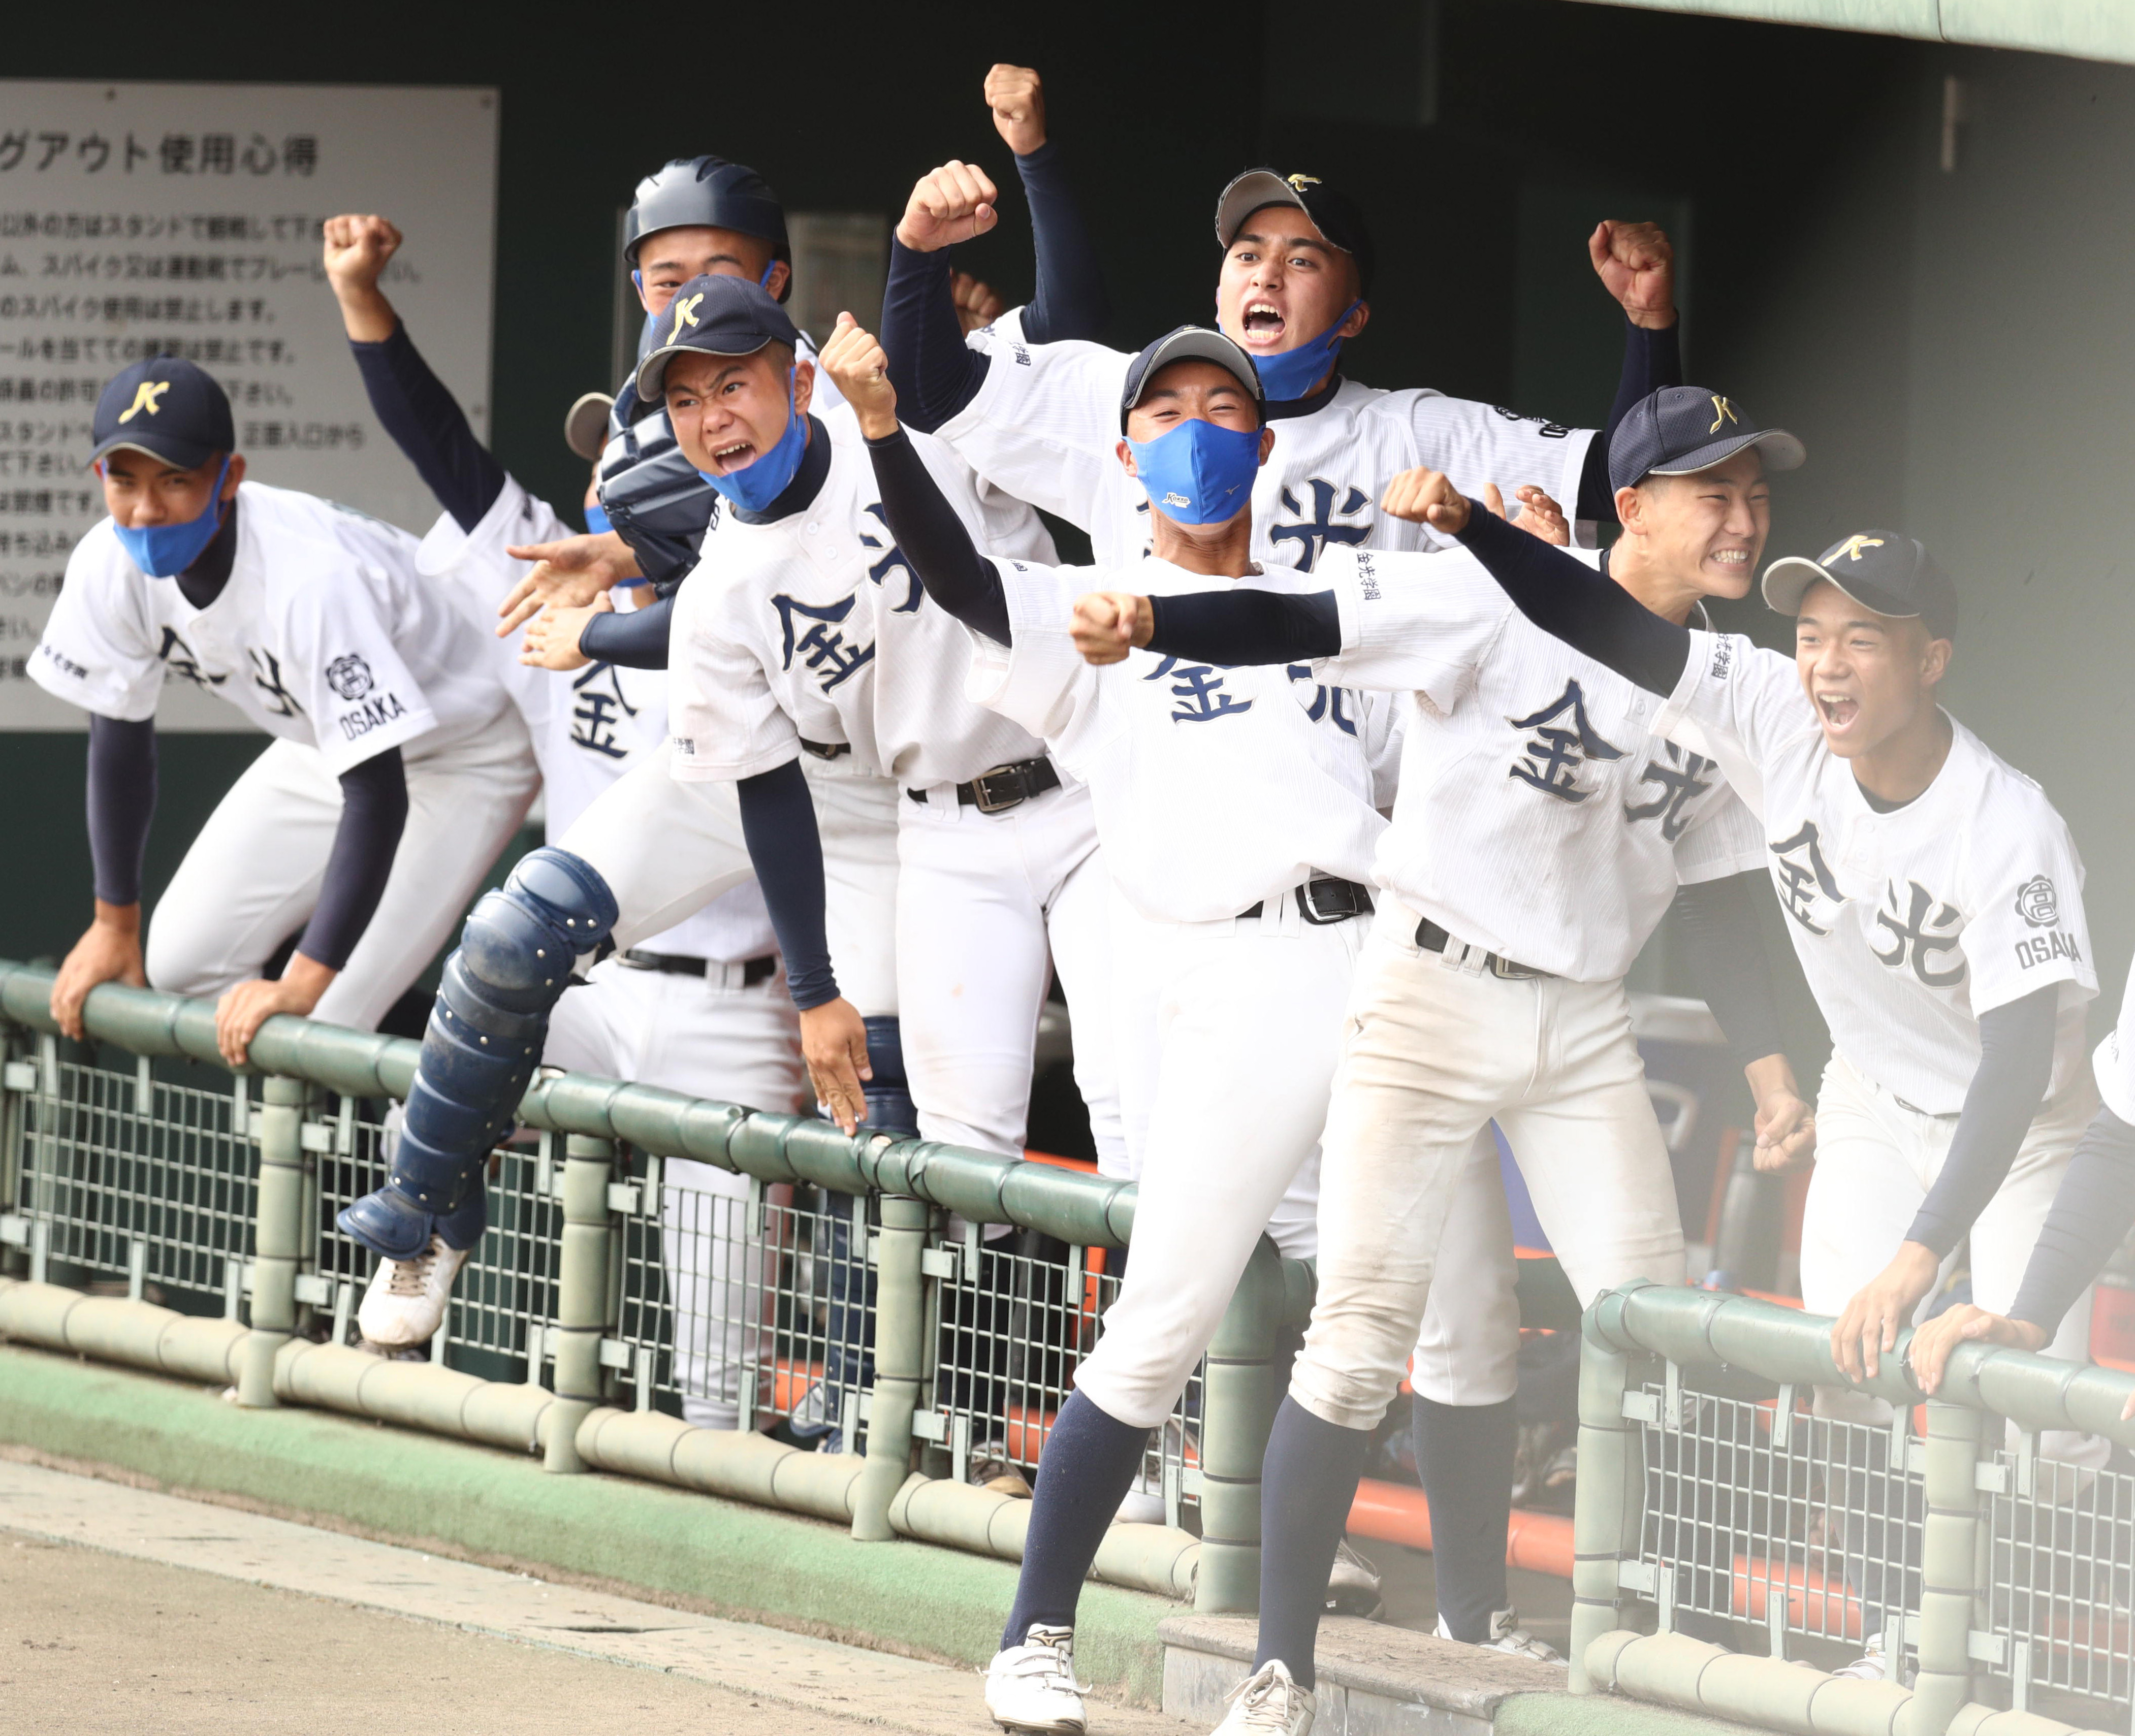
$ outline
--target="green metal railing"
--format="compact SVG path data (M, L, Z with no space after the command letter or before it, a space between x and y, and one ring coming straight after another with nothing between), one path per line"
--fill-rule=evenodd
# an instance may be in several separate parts
M332 1227L334 1210L380 1175L385 1105L405 1096L419 1045L282 1016L263 1027L241 1074L221 1070L211 1003L107 984L90 995L84 1016L94 1043L126 1052L117 1067L60 1040L48 1010L51 972L0 962L0 1334L233 1386L241 1405L317 1405L542 1455L551 1472L620 1471L840 1521L869 1541L900 1535L1019 1558L1029 1504L962 1482L977 1434L1005 1432L1012 1457L1029 1464L1116 1282L1085 1271L1083 1250L1124 1247L1133 1232L1134 1187L1082 1173L914 1139L843 1135L833 1126L582 1075L545 1074L526 1093L519 1114L540 1144L499 1153L492 1169L492 1229L462 1274L449 1323L427 1363L382 1359L345 1342L366 1263ZM1311 1273L1261 1242L1194 1385L1151 1453L1168 1523L1111 1526L1097 1565L1099 1578L1193 1600L1201 1611L1250 1611L1257 1598L1260 1461L1274 1412L1276 1342L1310 1308ZM667 1410L684 1395L666 1332L706 1330L699 1303L676 1303L671 1255L678 1209L699 1211L700 1249L724 1236L745 1311L748 1406L739 1429L695 1428ZM796 1411L799 1384L766 1371L820 1355L823 1269L840 1260L864 1272L868 1371L844 1409L846 1453L811 1453L775 1442L751 1424ZM1020 1226L1074 1250L1063 1261L949 1230L950 1213L971 1226ZM729 1197L675 1189L660 1167L684 1158L748 1179Z
M1897 1354L1872 1381L1850 1383L1830 1357L1830 1320L1743 1297L1639 1284L1602 1297L1584 1319L1571 1666L1574 1691L1615 1691L1805 1736L2048 1736L2094 1725L2131 1729L2129 1574L2135 1566L2135 1488L2119 1470L2084 1471L2041 1457L2039 1436L2063 1431L2135 1446L2135 1424L2119 1420L2135 1377L2100 1368L1968 1344L1954 1352L1937 1399L1923 1402ZM1816 1389L1847 1389L1886 1401L1888 1424L1837 1422L1809 1410ZM1881 1632L1891 1679L1876 1682L1824 1673Z

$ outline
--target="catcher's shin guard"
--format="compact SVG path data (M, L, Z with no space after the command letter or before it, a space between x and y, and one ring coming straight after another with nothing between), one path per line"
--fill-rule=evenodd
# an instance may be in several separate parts
M488 1152L511 1128L517 1105L539 1063L551 1008L569 982L575 960L603 945L618 916L614 897L599 874L581 858L545 846L521 858L502 887L484 895L468 917L459 948L449 957L429 1021L387 1184L341 1211L336 1222L352 1240L386 1258L409 1259L422 1252L434 1231L456 1250L472 1247L486 1226L484 1170Z

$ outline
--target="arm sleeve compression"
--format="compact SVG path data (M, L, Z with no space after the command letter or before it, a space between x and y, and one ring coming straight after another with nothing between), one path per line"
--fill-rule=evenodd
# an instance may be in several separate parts
M825 881L820 834L811 792L796 758L772 771L738 780L737 789L743 835L786 965L792 999L801 1011L837 999L840 992L831 966L825 928Z
M1566 553L1499 520L1479 503L1471 500L1469 520L1458 538L1493 576L1524 615L1541 628L1648 691L1665 697L1673 692L1687 664L1692 641L1687 629L1649 612L1619 584Z
M893 238L889 269L885 288L881 338L902 423L931 433L962 410L976 394L987 371L989 357L966 345L951 292L949 249L920 254Z
M932 601L963 624L1003 646L1013 642L1000 569L981 554L901 427L893 434L867 442L888 527L899 550L912 563Z
M2012 1318L2035 1323L2050 1336L2120 1245L2135 1219L2135 1128L2102 1106L2080 1139L2061 1181L2010 1313Z
M1030 210L1036 259L1036 290L1022 317L1024 336L1033 343L1097 337L1109 315L1108 301L1097 254L1067 181L1058 145L1049 141L1035 152L1015 159Z
M1906 1239L1927 1246L1939 1258L1947 1255L1968 1231L2004 1180L2050 1083L2060 992L2055 984L1979 1015L1982 1058L1969 1086L1943 1168L1908 1231Z
M1656 389L1682 384L1679 321L1658 331L1637 325L1625 317L1624 353L1618 390L1602 435L1590 443L1582 469L1576 519L1613 523L1616 517L1608 462L1610 445L1618 426L1634 405Z
M593 615L580 632L579 650L593 660L637 669L666 670L669 660L670 625L673 612L673 591L642 608Z
M380 342L350 341L374 413L444 509L466 533L479 524L505 486L506 471L475 437L459 405L418 352L403 325L397 325L392 336Z
M86 805L95 897L118 907L138 903L141 898L143 862L157 793L157 748L153 720L126 721L92 713L90 716Z
M305 956L336 970L341 970L375 914L390 873L409 807L400 749L395 746L362 762L339 776L344 804L324 873L319 899L298 948Z
M1782 1051L1783 1044L1769 962L1764 947L1755 901L1767 881L1763 872L1750 872L1680 887L1673 907L1679 933L1685 942L1692 982L1720 1025L1739 1064L1745 1065Z
M1301 595L1242 588L1150 597L1153 627L1149 649L1163 655L1222 665L1287 664L1336 655L1341 650L1341 631L1336 597L1332 591Z

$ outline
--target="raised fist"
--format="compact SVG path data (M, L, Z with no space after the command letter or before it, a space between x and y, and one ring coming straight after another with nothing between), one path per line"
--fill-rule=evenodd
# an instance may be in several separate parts
M1590 255L1596 273L1634 324L1653 329L1663 329L1675 323L1677 314L1673 296L1673 248L1664 231L1656 224L1604 220L1590 238Z
M896 392L887 377L887 358L877 338L859 326L850 312L840 312L834 332L817 357L817 365L831 380L855 413L864 433L869 438L882 438L895 430Z
M367 290L375 286L385 267L403 242L402 234L384 218L373 215L341 215L327 219L323 226L323 264L328 280L338 293L351 289Z
M1032 69L1000 64L991 67L985 81L984 97L992 111L996 128L1010 149L1019 156L1027 156L1041 148L1046 141L1044 94L1038 74Z
M915 186L896 232L898 240L917 252L929 252L985 234L999 220L994 203L998 193L990 179L978 167L952 160L922 178Z
M1457 535L1467 525L1470 509L1468 497L1442 472L1420 467L1400 472L1391 481L1381 504L1382 510L1394 517L1425 525L1449 535Z

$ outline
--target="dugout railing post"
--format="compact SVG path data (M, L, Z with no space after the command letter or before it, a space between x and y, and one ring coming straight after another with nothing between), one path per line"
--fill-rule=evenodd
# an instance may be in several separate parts
M606 1139L574 1134L566 1137L562 1188L564 1222L559 1256L554 1343L554 1408L548 1422L544 1468L552 1473L575 1473L588 1469L576 1443L579 1424L603 1401L601 1347L611 1324L609 1185L614 1147Z
M1249 1613L1257 1611L1260 1570L1261 1467L1276 1405L1273 1363L1285 1312L1285 1282L1282 1262L1271 1241L1263 1235L1253 1250L1207 1352L1200 1441L1202 1542L1193 1603L1198 1613Z
M1983 1443L1999 1424L1980 1410L1931 1400L1928 1402L1924 1487L1925 1514L1921 1558L1921 1589L1915 1633L1919 1666L1908 1715L1907 1736L1945 1732L1973 1697L1971 1637L1978 1618L1978 1601L1987 1589L1980 1571L1987 1516L1977 1471Z
M1583 1321L1579 1381L1578 1474L1569 1642L1569 1688L1576 1694L1595 1692L1586 1659L1594 1641L1624 1625L1621 1581L1625 1564L1639 1561L1645 1496L1644 1456L1639 1422L1626 1414L1633 1356L1612 1342L1606 1326L1621 1313L1622 1296L1613 1293L1599 1299Z
M909 1473L913 1421L922 1389L927 1342L927 1312L922 1261L932 1214L925 1203L908 1197L884 1193L880 1198L881 1226L874 1239L875 1298L873 1383L869 1394L865 1463L854 1493L850 1535L858 1541L887 1541L896 1535L890 1519L891 1504Z
M302 1081L270 1075L264 1081L264 1102L258 1116L259 1161L254 1199L254 1255L249 1268L250 1332L242 1348L236 1402L247 1408L274 1408L278 1403L274 1389L275 1356L293 1335L297 1325L297 1278L308 1250L304 1225L306 1154L302 1148L302 1125L308 1089Z

